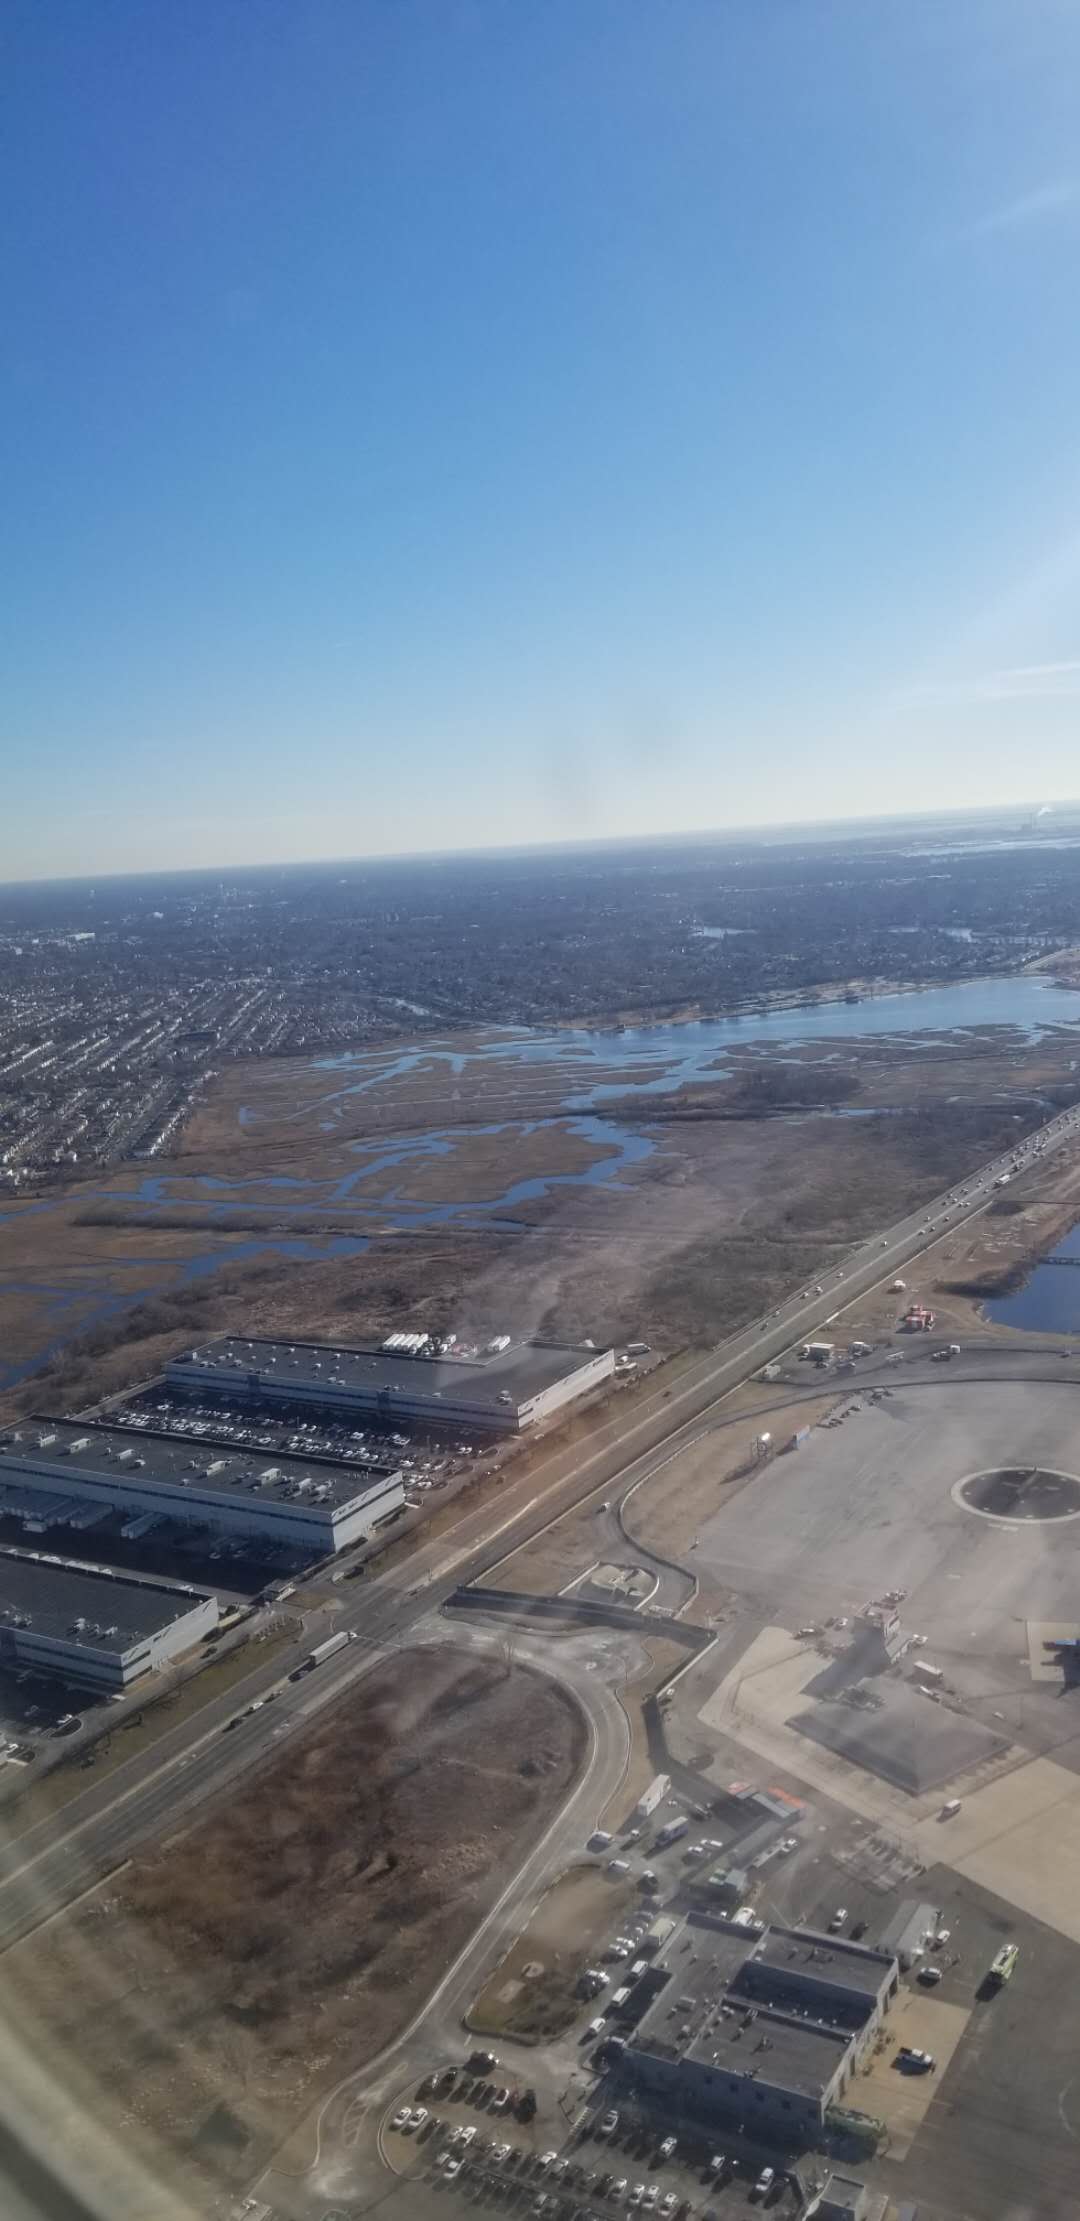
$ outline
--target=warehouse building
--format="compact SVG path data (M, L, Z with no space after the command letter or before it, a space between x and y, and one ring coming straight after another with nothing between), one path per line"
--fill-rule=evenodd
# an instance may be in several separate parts
M402 1474L389 1467L250 1450L203 1434L196 1438L70 1418L33 1418L0 1437L0 1516L19 1517L28 1533L81 1528L118 1513L125 1516L124 1536L145 1535L172 1522L222 1537L247 1539L256 1547L278 1546L308 1556L327 1556L363 1538L404 1504Z
M106 1693L115 1693L191 1648L218 1626L217 1598L183 1584L154 1582L42 1553L0 1547L0 1665L56 1675Z
M535 1341L515 1343L503 1336L475 1354L373 1345L351 1347L227 1337L197 1348L167 1364L166 1377L170 1388L191 1394L224 1396L261 1406L293 1407L372 1417L388 1428L409 1421L488 1433L518 1432L546 1418L614 1376L614 1350ZM409 1337L422 1345L427 1337Z
M711 1912L690 1913L663 1955L670 1975L626 2046L621 2068L636 2087L700 2119L732 2120L748 2131L776 2134L792 2145L818 2137L829 2106L838 2102L898 1989L899 1973L895 1958L846 1940L807 1930L779 1928Z

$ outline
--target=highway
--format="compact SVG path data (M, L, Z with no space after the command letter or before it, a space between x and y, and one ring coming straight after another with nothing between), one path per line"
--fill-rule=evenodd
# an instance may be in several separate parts
M299 1684L286 1676L312 1644L310 1631L283 1660L280 1653L145 1750L72 1798L67 1806L0 1850L0 1948L6 1947L129 1855L137 1844L181 1821L203 1800L226 1789L379 1660L408 1641L418 1623L441 1604L454 1588L483 1572L591 1494L599 1496L617 1482L623 1495L693 1436L726 1396L768 1360L779 1358L826 1320L933 1246L941 1231L986 1208L1001 1174L1043 1162L1080 1131L1080 1110L1061 1113L1010 1152L853 1253L844 1265L693 1363L670 1388L650 1386L592 1434L588 1451L555 1450L523 1479L507 1483L498 1499L462 1516L451 1534L418 1545L400 1565L341 1588L341 1609L333 1624L354 1630L358 1640ZM225 1722L273 1690L272 1700L227 1733ZM984 1355L996 1368L1016 1362L998 1343ZM1051 1362L1028 1346L1015 1355L1025 1365ZM971 1355L975 1378L982 1360Z

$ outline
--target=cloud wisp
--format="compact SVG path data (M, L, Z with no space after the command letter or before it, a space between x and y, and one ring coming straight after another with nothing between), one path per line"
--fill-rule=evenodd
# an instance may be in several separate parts
M959 236L963 241L974 241L1018 232L1047 218L1062 214L1080 205L1080 179L1062 179L1033 189L990 211L962 230Z
M1008 667L961 679L917 685L910 689L906 697L908 701L931 703L1045 701L1080 698L1080 658L1037 664Z

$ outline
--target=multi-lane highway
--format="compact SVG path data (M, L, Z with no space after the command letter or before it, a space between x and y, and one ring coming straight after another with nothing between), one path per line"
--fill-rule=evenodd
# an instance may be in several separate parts
M55 1816L0 1849L0 1947L8 1944L121 1860L141 1841L163 1831L285 1741L312 1711L330 1701L388 1651L408 1640L412 1629L458 1585L534 1535L573 1505L618 1483L624 1493L696 1432L705 1416L768 1359L779 1357L829 1317L932 1246L943 1230L987 1207L999 1178L1046 1159L1080 1131L1080 1110L1060 1114L1010 1152L854 1252L845 1264L689 1366L668 1389L661 1376L590 1435L588 1450L553 1451L516 1484L510 1479L496 1501L462 1515L451 1535L420 1543L405 1560L385 1573L343 1587L335 1625L352 1628L360 1639L311 1676L292 1684L286 1674L311 1643L310 1629L294 1653L254 1667L249 1677L73 1799ZM226 1722L261 1697L270 1699L226 1733Z

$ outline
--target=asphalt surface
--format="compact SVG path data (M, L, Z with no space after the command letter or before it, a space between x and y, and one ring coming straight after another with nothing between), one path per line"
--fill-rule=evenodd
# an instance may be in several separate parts
M1043 1161L1080 1133L1080 1109L1060 1113L1016 1148L853 1253L844 1266L694 1363L670 1390L657 1386L594 1433L588 1453L552 1452L549 1482L534 1468L525 1482L509 1482L498 1502L464 1515L451 1535L420 1545L400 1567L341 1587L341 1609L332 1624L355 1632L358 1640L298 1685L282 1678L312 1646L310 1626L294 1656L278 1657L155 1742L154 1746L72 1799L59 1813L0 1850L0 1949L7 1946L127 1857L135 1846L226 1786L282 1741L312 1710L332 1700L390 1650L404 1643L417 1623L458 1587L537 1534L576 1503L619 1482L623 1497L661 1461L693 1439L704 1416L764 1363L790 1354L794 1344L926 1249L938 1233L987 1207L1001 1172ZM949 1377L976 1378L989 1367L1013 1377L1040 1377L1039 1369L1056 1362L1044 1349L1006 1352L998 1345L968 1352L949 1369ZM227 1734L224 1723L273 1688L277 1698ZM852 1387L879 1370L872 1364L846 1377ZM921 1376L921 1364L908 1360L905 1384Z

